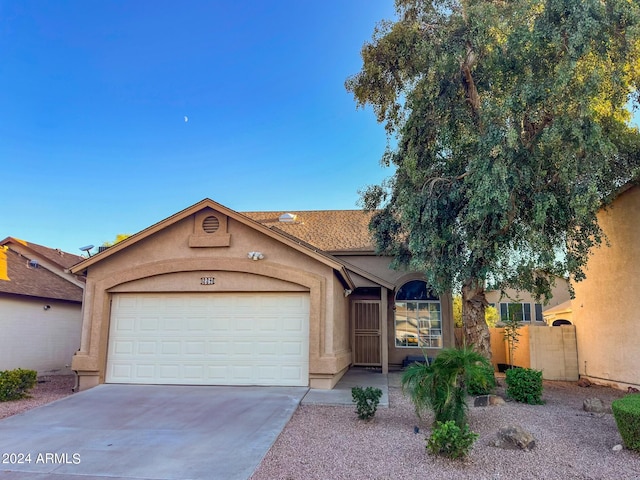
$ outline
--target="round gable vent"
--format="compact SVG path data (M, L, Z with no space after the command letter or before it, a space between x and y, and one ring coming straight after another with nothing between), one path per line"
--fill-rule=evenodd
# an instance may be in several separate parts
M208 233L212 233L216 232L219 228L219 221L217 217L213 216L207 216L203 221L202 227L205 232Z

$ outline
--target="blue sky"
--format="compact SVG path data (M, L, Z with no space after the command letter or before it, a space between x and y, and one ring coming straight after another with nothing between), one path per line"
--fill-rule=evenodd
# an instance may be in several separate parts
M81 246L113 240L118 233L134 233L207 197L238 211L261 210L357 209L358 190L391 174L378 165L386 143L385 133L370 110L357 110L352 96L344 89L344 80L361 69L360 49L379 20L393 17L393 0L161 1L68 1L0 0L0 160L4 203L0 215L0 238L11 236L78 254Z

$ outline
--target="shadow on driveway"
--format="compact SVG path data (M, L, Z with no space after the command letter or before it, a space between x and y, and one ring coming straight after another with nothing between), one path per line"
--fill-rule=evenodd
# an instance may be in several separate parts
M132 385L101 385L24 413L0 420L0 478L10 480L58 480L73 478L80 480L154 479L246 479L251 475L288 421L308 389L304 387L231 387Z

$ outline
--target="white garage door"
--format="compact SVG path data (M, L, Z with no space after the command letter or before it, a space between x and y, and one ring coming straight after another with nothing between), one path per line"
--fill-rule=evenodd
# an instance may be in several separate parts
M265 385L308 386L309 295L305 293L224 294L183 294L114 294L112 304L106 378L107 383L236 385Z

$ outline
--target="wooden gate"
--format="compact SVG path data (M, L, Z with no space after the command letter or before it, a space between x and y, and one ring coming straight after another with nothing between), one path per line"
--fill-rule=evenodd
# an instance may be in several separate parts
M357 300L352 302L353 338L353 348L354 354L353 361L354 365L367 366L382 366L381 349L382 349L381 326L381 302L377 300Z

